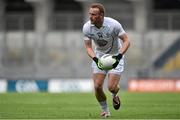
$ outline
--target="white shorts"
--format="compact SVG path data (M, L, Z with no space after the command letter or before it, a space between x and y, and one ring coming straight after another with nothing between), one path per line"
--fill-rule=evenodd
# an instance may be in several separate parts
M121 75L121 74L124 70L124 56L123 56L118 65L115 69L107 70L101 70L99 69L94 61L92 63L92 67L93 73L98 73L107 74L111 73ZM97 57L100 57L98 54Z

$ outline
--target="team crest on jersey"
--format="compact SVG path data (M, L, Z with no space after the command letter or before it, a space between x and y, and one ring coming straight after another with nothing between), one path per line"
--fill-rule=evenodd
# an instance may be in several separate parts
M98 32L97 35L98 36L97 43L100 47L102 47L106 45L107 45L108 42L102 38L104 38L104 35L100 32Z
M106 46L108 42L107 41L102 39L98 39L97 42L97 44L101 47L105 46L105 44Z
M100 39L104 38L103 37L102 33L98 32L97 34L99 38Z

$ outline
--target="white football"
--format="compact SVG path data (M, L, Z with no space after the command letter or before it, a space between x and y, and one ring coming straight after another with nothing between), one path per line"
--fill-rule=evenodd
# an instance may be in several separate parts
M106 54L101 57L100 58L100 62L102 63L103 67L102 69L107 70L111 70L113 67L113 65L116 61L114 58L113 59L111 54Z

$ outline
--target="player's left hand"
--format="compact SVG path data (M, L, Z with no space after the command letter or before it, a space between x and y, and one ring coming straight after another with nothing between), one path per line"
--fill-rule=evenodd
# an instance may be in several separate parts
M120 59L122 58L122 54L120 52L119 54L115 56L115 55L111 57L117 60L116 61L113 65L113 68L116 68L119 63Z

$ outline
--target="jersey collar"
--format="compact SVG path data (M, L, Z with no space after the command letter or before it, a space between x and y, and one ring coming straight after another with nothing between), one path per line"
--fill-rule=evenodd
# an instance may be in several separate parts
M91 24L91 26L97 29L102 29L106 27L107 26L103 20L103 22L102 27L101 28L97 28L94 24Z

